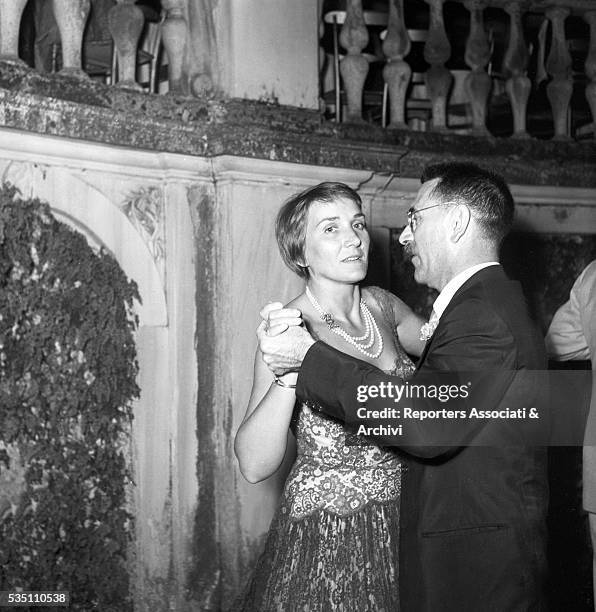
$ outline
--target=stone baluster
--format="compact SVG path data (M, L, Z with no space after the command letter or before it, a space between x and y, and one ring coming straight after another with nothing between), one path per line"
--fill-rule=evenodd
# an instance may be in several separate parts
M362 6L362 0L347 0L346 17L340 33L340 42L347 52L340 64L340 71L346 93L346 103L347 107L346 116L346 122L362 122L362 103L364 84L369 68L368 62L362 52L368 43L369 35L365 24Z
M117 56L118 70L118 86L136 89L142 89L136 82L136 65L138 44L144 24L144 16L142 10L134 4L135 0L117 0L118 4L112 7L108 14L108 27L113 38Z
M546 64L546 70L553 77L551 82L547 85L547 95L552 109L554 125L554 139L563 140L568 138L568 117L569 105L572 93L571 57L566 44L564 25L566 17L570 14L569 8L555 7L546 11L546 15L552 23L552 40L550 52Z
M0 60L16 63L23 63L19 58L18 54L19 34L21 18L27 0L0 0Z
M444 65L451 55L451 47L445 31L443 13L443 0L425 0L430 6L430 22L428 38L424 48L424 58L431 66L426 73L426 85L432 108L432 128L437 131L447 130L446 108L449 91L453 77L450 72Z
M526 74L529 56L523 33L522 18L523 3L516 0L508 3L504 8L510 17L510 30L509 43L503 59L503 65L504 73L507 78L506 87L512 109L513 121L513 138L529 138L526 128L527 105L531 89L531 82Z
M325 73L327 66L327 60L324 48L322 44L322 39L325 32L325 24L323 18L323 0L318 0L317 4L318 26L319 48L318 47L319 75L319 111L324 114L326 106L324 98L325 88Z
M82 68L82 49L84 28L89 14L90 6L90 0L53 0L53 11L60 32L62 52L62 66L61 73L76 76L86 76Z
M471 71L466 77L465 84L466 92L471 105L472 115L472 132L483 136L488 133L486 126L487 104L492 84L492 80L485 69L490 60L491 51L488 39L484 27L484 17L483 13L485 5L484 0L467 0L464 4L470 12L470 33L466 43L465 60Z
M383 76L387 86L389 96L391 121L388 127L393 128L406 128L405 113L406 94L412 71L408 63L403 59L409 52L412 45L405 25L403 7L403 0L389 0L389 14L387 31L383 46L383 51L387 58L387 62L383 70Z
M586 74L590 82L587 84L585 94L591 109L594 132L594 136L596 139L596 10L594 11L589 11L584 14L584 18L590 27L590 49L585 61L585 68Z
M183 81L183 63L186 50L187 41L188 23L185 14L183 0L162 0L162 7L165 12L165 19L162 26L162 39L163 45L168 57L169 92L175 94L187 93Z

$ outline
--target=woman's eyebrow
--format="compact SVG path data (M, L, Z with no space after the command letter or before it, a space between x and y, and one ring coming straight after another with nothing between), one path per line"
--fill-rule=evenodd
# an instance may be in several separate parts
M322 223L329 221L335 221L339 219L338 215L333 217L327 217L320 220L317 224L317 226L321 224Z

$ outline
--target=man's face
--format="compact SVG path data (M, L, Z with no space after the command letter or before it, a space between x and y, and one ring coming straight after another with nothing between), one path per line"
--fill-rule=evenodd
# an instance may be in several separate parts
M440 200L430 195L440 179L436 178L424 183L419 190L411 208L410 221L401 234L399 240L411 258L415 270L414 277L417 282L439 290L442 288L443 271L445 267L445 258L447 254L445 247L445 231L443 222L448 209L446 205L440 205Z

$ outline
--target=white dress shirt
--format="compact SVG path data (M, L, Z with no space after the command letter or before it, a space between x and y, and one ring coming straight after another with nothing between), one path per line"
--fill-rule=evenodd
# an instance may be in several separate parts
M431 314L431 321L435 316L438 321L449 304L455 294L462 285L470 278L479 271L490 266L500 265L499 262L493 261L486 262L472 266L457 274L454 278L449 281L440 293L433 305L433 314Z

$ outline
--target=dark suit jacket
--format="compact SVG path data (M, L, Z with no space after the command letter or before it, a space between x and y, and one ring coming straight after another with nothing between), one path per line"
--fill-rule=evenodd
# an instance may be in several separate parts
M447 307L418 364L417 372L408 384L454 383L472 380L472 391L466 399L446 403L432 398L411 398L397 402L373 399L366 402L367 409L390 406L403 411L389 423L403 426L402 436L376 435L377 442L395 444L413 455L402 487L400 585L403 612L496 610L506 612L544 609L543 588L545 569L545 518L548 496L545 447L535 446L534 431L528 432L527 419L436 419L416 420L403 418L404 407L428 410L453 407L468 411L474 406L481 410L531 408L545 409L547 388L533 379L532 370L547 370L543 339L531 319L519 284L508 279L499 265L480 270L459 289ZM318 341L307 353L298 379L297 396L317 403L323 412L352 424L368 423L356 414L362 404L355 399L358 386L401 382ZM540 426L547 427L545 412L541 412Z

